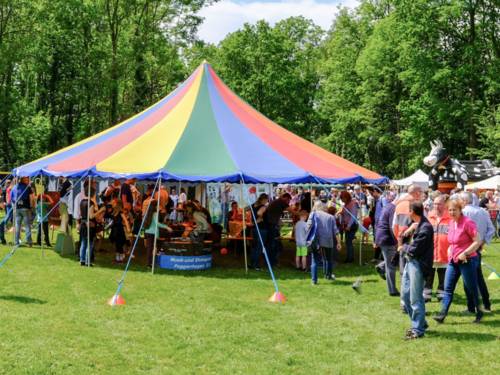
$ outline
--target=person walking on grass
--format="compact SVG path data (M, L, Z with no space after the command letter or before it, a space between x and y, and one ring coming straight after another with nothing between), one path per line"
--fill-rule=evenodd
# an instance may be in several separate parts
M424 215L424 208L421 202L414 201L410 205L410 217L413 222L409 228L413 233L412 242L408 244L404 244L398 247L401 257L405 257L406 261L403 273L401 289L405 309L411 320L411 328L407 330L405 338L409 340L416 339L423 337L428 326L425 316L425 304L423 295L424 283L425 279L429 274L432 268L433 256L433 229L431 225Z
M481 243L476 225L473 220L463 215L462 210L462 202L451 198L448 202L448 210L449 214L452 219L449 226L448 233L448 240L449 244L448 253L448 258L449 262L446 270L445 279L444 293L442 301L441 310L434 318L438 323L443 323L448 313L450 307L453 300L455 288L460 277L462 275L465 287L471 294L473 311L477 315L473 323L479 323L483 317L483 313L479 307L479 303L477 277L478 259L477 250Z
M463 215L473 220L476 225L478 234L479 235L480 245L477 251L478 256L477 269L477 277L479 292L481 296L483 304L483 312L491 312L491 302L488 289L482 272L481 263L481 252L484 246L485 245L490 243L495 233L495 229L486 210L473 205L473 198L471 193L467 192L463 192L459 195L464 207L462 211ZM472 314L474 313L474 308L473 297L466 287L465 290L467 296L468 312Z
M317 267L321 258L323 264L324 276L326 280L335 280L335 276L332 272L334 267L338 252L340 249L339 233L334 216L327 213L327 208L326 204L318 200L314 204L312 212L309 216L307 223L308 233L307 239L311 252L311 276L313 285L318 284Z
M375 242L381 249L384 258L383 267L380 265L376 267L378 273L386 279L388 292L390 296L400 296L400 293L397 289L395 280L396 276L397 266L392 264L392 260L396 254L396 248L397 242L391 229L395 209L395 205L391 202L394 197L392 191L389 194L389 200L383 209L376 225L376 231Z
M448 230L451 219L448 214L445 195L438 195L433 202L433 209L429 212L428 219L433 227L434 233L434 256L433 269L426 279L426 283L424 289L424 296L425 302L430 302L432 299L432 293L435 276L436 272L438 276L438 285L436 295L438 301L442 301L444 290L444 284L446 268L448 262L448 258L447 254L449 245L448 240Z

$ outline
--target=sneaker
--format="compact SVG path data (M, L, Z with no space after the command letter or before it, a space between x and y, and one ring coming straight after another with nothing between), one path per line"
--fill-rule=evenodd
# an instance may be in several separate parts
M379 275L383 280L386 280L386 274L380 267L376 266L375 269Z
M482 312L486 314L492 314L492 312L491 308L482 308Z
M253 270L260 272L261 270L261 268L260 267L256 267L252 269L255 269Z
M438 313L437 315L433 316L433 319L438 323L442 324L444 321L446 317L446 314L442 312Z
M404 339L407 340L412 340L419 339L424 337L424 334L419 334L415 332L412 330L411 329L409 333L407 330L407 332Z
M474 321L472 322L476 324L480 323L484 315L482 311L480 310L479 310Z
M80 263L81 266L85 266L86 265L85 262L80 262Z
M475 312L473 311L471 311L467 309L465 311L464 309L461 313L461 315L475 315Z
M390 296L396 297L400 297L400 292L392 292L394 293L389 293Z
M316 282L314 281L313 281L311 282L313 286L319 285L318 284L317 280Z

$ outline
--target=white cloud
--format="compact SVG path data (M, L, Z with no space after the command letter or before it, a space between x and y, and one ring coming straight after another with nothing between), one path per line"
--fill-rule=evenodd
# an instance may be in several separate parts
M240 29L244 23L254 23L259 20L263 19L273 24L280 20L294 16L303 16L314 21L318 25L324 29L328 29L331 25L334 18L337 12L339 4L353 8L358 5L358 0L276 0L266 1L260 0L254 1L223 0L201 10L200 15L206 19L200 28L198 34L201 39L213 43L218 43L229 33Z

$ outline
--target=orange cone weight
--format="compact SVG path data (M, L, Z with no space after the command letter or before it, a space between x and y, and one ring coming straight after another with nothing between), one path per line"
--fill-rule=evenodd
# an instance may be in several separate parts
M275 292L269 299L270 302L276 303L280 303L284 304L286 301L286 297L280 292Z
M108 302L108 303L110 306L121 305L125 305L126 303L124 298L119 294L118 295L114 295Z

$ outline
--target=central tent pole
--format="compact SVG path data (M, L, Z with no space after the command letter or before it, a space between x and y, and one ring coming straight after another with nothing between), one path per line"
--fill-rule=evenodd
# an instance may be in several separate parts
M156 219L156 223L154 239L153 253L152 266L152 274L154 274L155 268L156 259L157 245L158 229L159 215L160 203L161 187L162 189L161 180L161 175L159 178L158 185L158 189L157 193L158 195L157 202ZM154 196L151 198L154 199Z
M248 273L248 268L247 251L246 230L246 222L245 209L243 189L245 185L244 185L243 181L241 181L240 186L240 197L242 205L242 209L243 235L244 255L245 267L245 272Z

